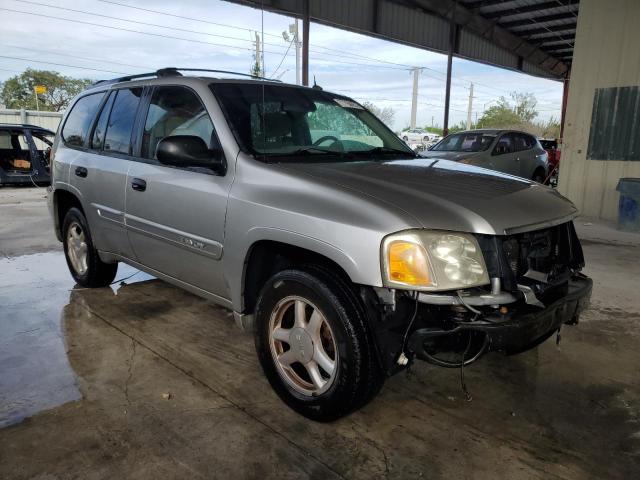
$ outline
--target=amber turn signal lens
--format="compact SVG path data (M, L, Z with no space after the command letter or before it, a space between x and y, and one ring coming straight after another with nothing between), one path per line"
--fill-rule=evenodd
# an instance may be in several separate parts
M420 245L406 241L398 240L389 244L388 249L388 272L389 280L409 285L420 286L427 286L431 285L432 281L429 270L427 255L423 247Z

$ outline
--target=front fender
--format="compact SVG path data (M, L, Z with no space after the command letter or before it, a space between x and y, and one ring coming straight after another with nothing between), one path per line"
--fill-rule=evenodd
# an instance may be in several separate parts
M238 312L244 311L243 292L247 262L253 246L261 241L272 241L308 250L332 260L344 270L351 280L357 283L380 284L381 280L379 265L375 265L374 271L369 273L369 278L363 278L363 269L359 267L356 259L338 247L320 239L310 236L280 228L262 227L252 227L243 237L241 244L233 243L233 249L227 249L225 257L225 266L234 310Z

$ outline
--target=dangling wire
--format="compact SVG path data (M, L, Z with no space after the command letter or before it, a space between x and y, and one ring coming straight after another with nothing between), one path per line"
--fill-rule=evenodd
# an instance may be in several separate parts
M469 338L467 346L464 351L462 355L462 359L460 365L460 377L461 387L464 394L465 398L468 402L472 401L472 397L467 388L464 375L465 358L471 346L472 332L469 332Z
M419 293L416 291L414 296L415 300L415 306L413 314L411 319L404 334L402 344L401 352L404 353L406 345L407 338L411 328L414 322L417 315L418 307L418 299Z

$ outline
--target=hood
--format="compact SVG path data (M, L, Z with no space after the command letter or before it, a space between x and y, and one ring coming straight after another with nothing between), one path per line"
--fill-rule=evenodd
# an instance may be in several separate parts
M312 176L316 181L359 192L364 196L374 197L406 212L416 219L416 227L486 234L508 234L537 229L565 222L577 215L577 209L571 202L552 189L524 179L481 168L441 159L409 158L401 160L324 163L282 163L279 168Z
M421 152L420 155L427 158L436 158L445 160L460 161L460 160L472 158L478 155L483 152L467 152L445 151L428 151Z

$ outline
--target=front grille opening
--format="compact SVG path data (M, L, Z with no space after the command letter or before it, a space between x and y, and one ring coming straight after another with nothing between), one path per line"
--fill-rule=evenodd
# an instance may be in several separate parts
M580 269L583 265L582 251L571 221L554 227L513 235L496 237L484 236L477 236L484 254L490 276L501 278L503 289L514 292L518 290L517 285L522 284L534 287L539 292L565 284L573 271Z

